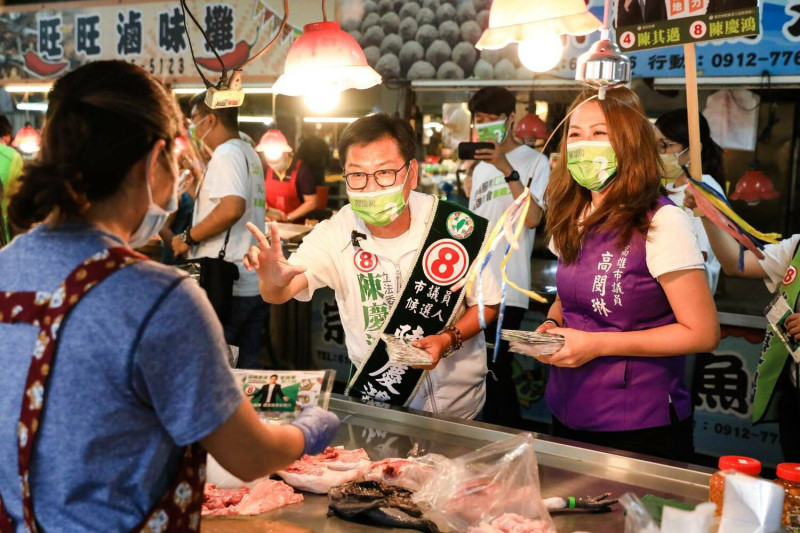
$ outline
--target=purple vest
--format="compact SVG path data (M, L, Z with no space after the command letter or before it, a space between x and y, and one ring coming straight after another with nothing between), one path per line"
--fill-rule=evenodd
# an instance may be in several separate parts
M691 399L684 382L685 356L647 357L609 356L597 358L578 368L551 367L546 390L546 403L555 417L571 429L593 431L626 431L670 425L670 399L680 420L691 415ZM575 262L567 266L558 260L557 286L563 312L564 326L588 332L633 331L648 329L677 322L661 285L649 274L646 262L645 237L636 232L628 245L620 249L613 234L589 233ZM672 202L660 197L657 209Z

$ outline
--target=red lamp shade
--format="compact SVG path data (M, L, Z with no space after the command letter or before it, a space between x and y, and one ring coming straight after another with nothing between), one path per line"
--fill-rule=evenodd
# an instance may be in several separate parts
M26 124L26 126L20 129L12 142L12 146L27 154L34 154L40 150L41 142L40 133L29 124Z
M365 89L381 83L381 76L368 65L364 52L353 37L341 29L337 22L316 22L304 26L304 33L297 39L288 52L283 73L272 87L275 92L292 96L300 96L324 90L339 92L348 89Z
M771 181L767 175L755 164L741 177L737 183L734 193L730 195L730 200L742 200L746 202L750 205L754 205L763 200L772 200L779 197L779 192L775 190Z
M280 130L274 129L270 129L261 137L258 144L255 148L256 151L263 152L266 158L273 161L278 160L284 153L288 153L293 151L286 138Z
M522 119L518 121L514 131L514 136L519 139L525 140L530 139L547 139L549 135L546 124L534 113L527 113Z

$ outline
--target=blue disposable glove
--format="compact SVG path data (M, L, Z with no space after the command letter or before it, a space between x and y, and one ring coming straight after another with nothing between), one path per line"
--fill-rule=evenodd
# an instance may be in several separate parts
M340 421L336 415L316 406L306 406L301 412L290 424L299 428L305 437L304 454L315 455L323 452L336 436L340 425Z

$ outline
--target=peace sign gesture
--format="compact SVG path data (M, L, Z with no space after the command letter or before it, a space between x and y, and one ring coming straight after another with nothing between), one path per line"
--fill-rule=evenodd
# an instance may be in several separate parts
M244 267L249 271L256 271L260 282L259 286L262 297L270 303L283 303L307 286L307 281L301 285L291 283L301 274L306 271L306 266L293 266L283 257L277 226L270 223L270 240L254 224L247 222L247 228L256 239L257 246L251 246L249 251L243 258ZM286 288L293 289L292 294L284 295ZM290 287L290 285L297 285L297 287Z

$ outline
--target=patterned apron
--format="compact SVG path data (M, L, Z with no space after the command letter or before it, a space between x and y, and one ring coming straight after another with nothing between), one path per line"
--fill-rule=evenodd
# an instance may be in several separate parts
M47 397L48 376L53 364L58 342L58 332L70 311L88 291L117 270L147 258L124 247L117 247L95 254L73 270L54 293L34 292L0 292L0 322L9 324L26 323L40 328L27 376L18 427L18 468L21 484L25 531L38 532L29 484L29 474L35 441ZM148 514L132 531L148 533L179 532L194 532L199 530L205 473L206 452L196 443L186 447L179 470L171 487ZM0 495L0 533L13 533L15 529Z

